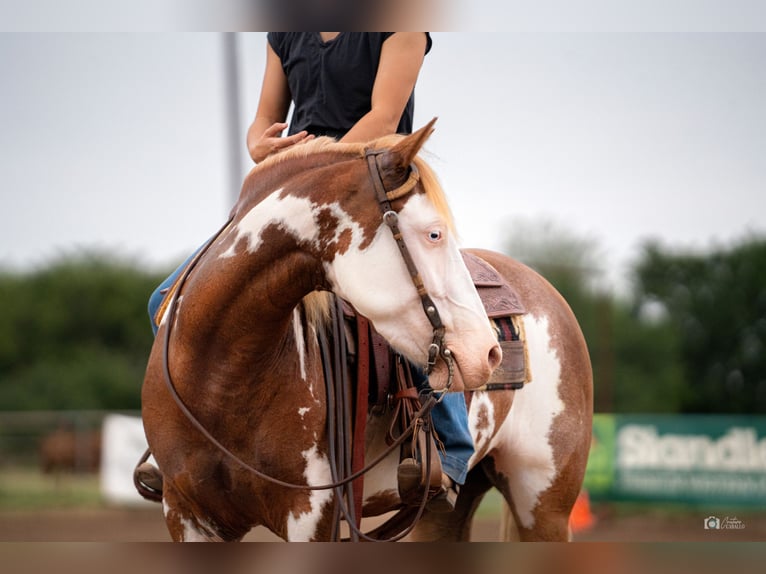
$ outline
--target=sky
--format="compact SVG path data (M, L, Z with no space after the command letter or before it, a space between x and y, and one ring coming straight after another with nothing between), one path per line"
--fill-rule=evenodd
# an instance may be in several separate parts
M672 248L702 250L728 245L750 233L766 233L766 33L543 33L435 32L416 89L416 127L439 116L426 154L446 190L464 246L504 250L514 229L551 223L595 242L607 285L619 288L645 240L655 239ZM223 35L216 33L0 33L0 194L0 268L30 269L83 249L110 250L154 269L179 263L224 222L249 164L243 137L256 109L265 56L265 33L237 34L240 86L239 135L234 141L228 131ZM243 170L232 178L228 160L236 140Z

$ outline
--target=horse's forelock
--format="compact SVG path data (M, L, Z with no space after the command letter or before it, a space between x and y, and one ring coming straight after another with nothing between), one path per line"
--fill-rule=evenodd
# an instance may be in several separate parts
M436 175L429 165L419 156L413 160L420 174L420 180L427 197L434 206L439 214L445 220L451 232L456 233L455 222L444 191Z
M439 214L447 223L450 230L455 233L455 228L454 219L445 194L443 189L435 173L427 162L419 155L412 159L420 174L420 182L427 198L434 206ZM364 146L363 149L382 149L391 148L407 136L399 134L390 134L382 137Z

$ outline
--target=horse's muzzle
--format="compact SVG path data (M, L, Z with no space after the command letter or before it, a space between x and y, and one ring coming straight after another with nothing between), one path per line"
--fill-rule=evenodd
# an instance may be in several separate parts
M457 392L468 391L479 388L487 383L495 370L502 363L502 351L498 343L494 342L484 354L479 357L451 344L449 346L452 358L452 367L441 357L437 362L429 376L429 385L436 391L447 390Z

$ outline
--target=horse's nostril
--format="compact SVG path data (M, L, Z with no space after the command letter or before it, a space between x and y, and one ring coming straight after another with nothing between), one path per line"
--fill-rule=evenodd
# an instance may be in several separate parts
M489 352L488 359L488 363L491 369L497 368L500 364L502 360L502 352L499 345L494 345Z

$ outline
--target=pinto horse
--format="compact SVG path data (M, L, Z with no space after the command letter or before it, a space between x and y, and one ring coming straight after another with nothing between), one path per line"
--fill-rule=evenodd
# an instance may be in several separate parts
M230 221L206 247L176 290L173 303L165 312L149 360L142 392L142 413L148 444L164 477L161 497L167 526L173 540L240 540L253 526L262 525L287 541L330 540L336 491L312 488L331 483L326 425L328 411L318 335L323 316L315 291L331 291L352 305L404 358L429 370L432 389L471 392L469 419L475 448L468 477L450 514L423 513L409 537L416 540L469 540L472 516L484 494L493 486L503 494L514 528L507 531L522 540L568 540L568 516L580 490L590 443L592 408L592 379L587 350L579 326L565 301L542 277L523 265L495 252L474 251L514 285L528 311L523 320L532 380L523 390L481 391L502 358L496 335L459 252L445 197L432 171L417 154L433 129L433 121L412 135L380 139L365 145L343 144L324 138L295 147L257 165L247 177ZM399 452L391 452L365 476L362 516L376 516L402 507L395 483ZM383 451L390 414L368 416L365 450L368 461ZM251 471L259 471L300 488L288 488ZM438 333L428 309L435 307L441 328Z

